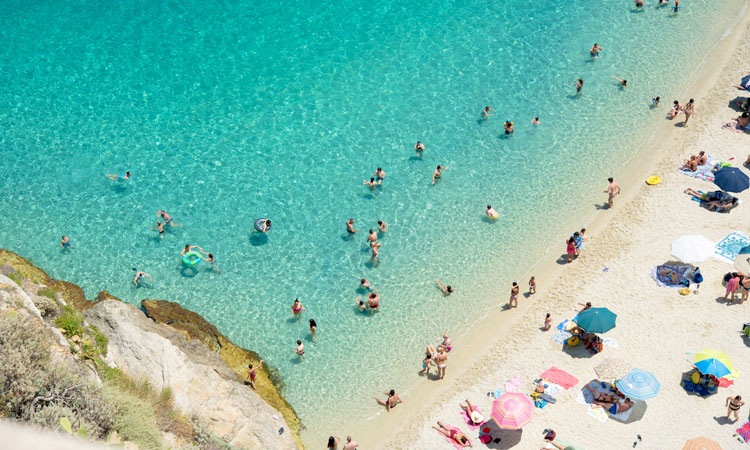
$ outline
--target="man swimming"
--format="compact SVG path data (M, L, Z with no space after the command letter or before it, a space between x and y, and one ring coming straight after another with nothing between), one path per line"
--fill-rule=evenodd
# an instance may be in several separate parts
M134 285L137 287L141 286L140 285L140 279L144 277L148 277L151 281L154 281L152 277L146 273L138 270L133 280Z
M363 184L368 186L371 188L369 189L374 189L379 185L380 185L382 180L380 181L375 181L375 177L371 177L369 181L365 180L364 182L363 180Z
M354 230L354 219L352 218L350 218L346 223L347 232L350 234L353 234L361 230L359 229Z
M107 174L106 177L114 181L122 181L127 179L131 176L131 172L127 171L125 174L126 175Z
M493 115L489 113L491 112L489 111L496 111L488 106L486 106L484 110L481 112L481 116L483 120L485 120L490 117Z
M627 80L625 79L621 79L615 76L612 76L612 78L616 79L619 83L621 88L627 87Z
M161 217L165 222L164 225L175 226L181 226L180 224L176 223L174 223L172 217L164 210L160 210L158 211L157 212L157 217Z
M591 48L590 51L590 55L594 58L598 58L598 54L600 50L602 50L604 49L597 44L599 43L595 43Z

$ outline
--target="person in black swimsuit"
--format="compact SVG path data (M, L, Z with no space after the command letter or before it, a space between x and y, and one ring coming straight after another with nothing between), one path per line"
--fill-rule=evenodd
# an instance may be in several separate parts
M726 415L727 420L730 420L730 416L733 412L735 421L739 420L739 414L738 416L739 409L746 403L740 398L742 397L738 395L733 398L731 396L726 399L725 405L727 408L727 417Z

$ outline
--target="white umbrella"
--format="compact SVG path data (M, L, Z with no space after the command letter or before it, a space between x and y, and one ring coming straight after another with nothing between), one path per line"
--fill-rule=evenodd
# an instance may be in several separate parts
M704 261L714 254L714 243L701 235L685 235L671 242L671 252L672 256L686 263L695 263Z

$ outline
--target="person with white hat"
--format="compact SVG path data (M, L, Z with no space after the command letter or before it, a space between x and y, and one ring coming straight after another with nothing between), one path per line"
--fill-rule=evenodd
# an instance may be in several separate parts
M466 405L460 404L459 405L464 412L465 412L471 423L471 425L477 426L484 422L484 418L477 408L470 403L468 399L466 399Z

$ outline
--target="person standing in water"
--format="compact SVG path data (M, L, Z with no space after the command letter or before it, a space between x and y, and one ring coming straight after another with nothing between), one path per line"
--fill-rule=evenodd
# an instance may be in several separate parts
M370 282L367 279L363 278L360 281L360 289L362 289L364 291L368 291L372 289Z
M164 210L160 210L158 211L157 212L157 217L160 217L166 222L163 224L168 225L173 227L177 226L181 226L180 224L176 223L174 223L172 217Z
M575 88L576 86L577 93L581 93L581 90L583 85L583 81L580 77L575 83L574 81Z
M421 156L423 151L425 150L425 148L424 144L421 143L421 141L417 141L417 142L414 147L415 150L418 156Z
M206 261L210 262L212 270L218 273L220 273L220 269L216 266L216 261L212 253L209 252L207 256L208 257L205 257L201 256L202 259Z
M376 232L372 229L370 229L369 232L367 239L367 242L371 245L372 245L377 242L378 238L378 236Z
M683 126L686 127L689 119L693 113L694 113L695 109L694 99L691 98L688 103L684 106L683 110L684 116L685 114L685 119L683 122Z
M310 319L309 322L309 327L311 334L312 339L315 340L316 337L317 327L316 321L314 319Z
M379 220L377 223L378 223L378 228L380 232L387 232L389 224L385 222Z
M293 316L298 316L300 315L302 311L306 312L306 310L299 300L295 299L292 306L291 305L291 309Z
M442 175L442 170L444 170L448 169L448 167L444 167L440 165L438 165L432 176L432 183L434 186L435 182L435 178L440 179Z
M497 219L499 218L499 214L497 212L491 205L487 205L486 214L489 219Z
M376 181L374 177L371 177L369 181L365 180L364 182L363 180L363 185L366 185L370 187L370 189L374 189L379 185L382 183L380 181Z
M258 364L258 367L254 367L253 364L249 364L248 367L248 372L249 384L254 391L256 388L255 384L255 380L257 375L256 372L259 367L262 367L264 360L261 359Z
M517 283L518 282L513 282L511 292L510 290L509 308L517 307L518 305L518 296L520 288L519 287Z
M493 109L488 106L487 105L483 111L482 110L481 116L483 120L487 120L486 119L492 116L492 114L490 114L490 111L496 111Z
M140 287L140 280L144 277L148 277L153 283L153 278L149 275L146 273L141 271L137 271L135 276L133 280L135 287Z
M60 244L61 249L66 250L68 250L72 248L72 244L69 237L65 235L62 235L61 239Z
M296 343L297 345L294 350L300 361L302 360L302 356L304 355L304 345L301 340L297 340Z
M165 231L164 229L164 225L161 221L157 221L157 225L156 226L151 228L150 230L158 230L160 239L163 239Z
M378 181L379 184L384 180L386 175L382 168L378 167L374 173L374 174L376 181Z
M346 227L347 231L349 234L353 234L361 230L359 229L354 230L354 220L355 219L351 218L346 222Z
M615 182L611 176L608 180L609 184L607 188L604 192L608 194L608 204L609 208L613 208L613 200L615 196L619 195L621 190L619 185Z
M592 58L598 58L598 54L600 50L602 50L604 49L597 44L599 43L595 43L591 48L590 50L590 54Z

